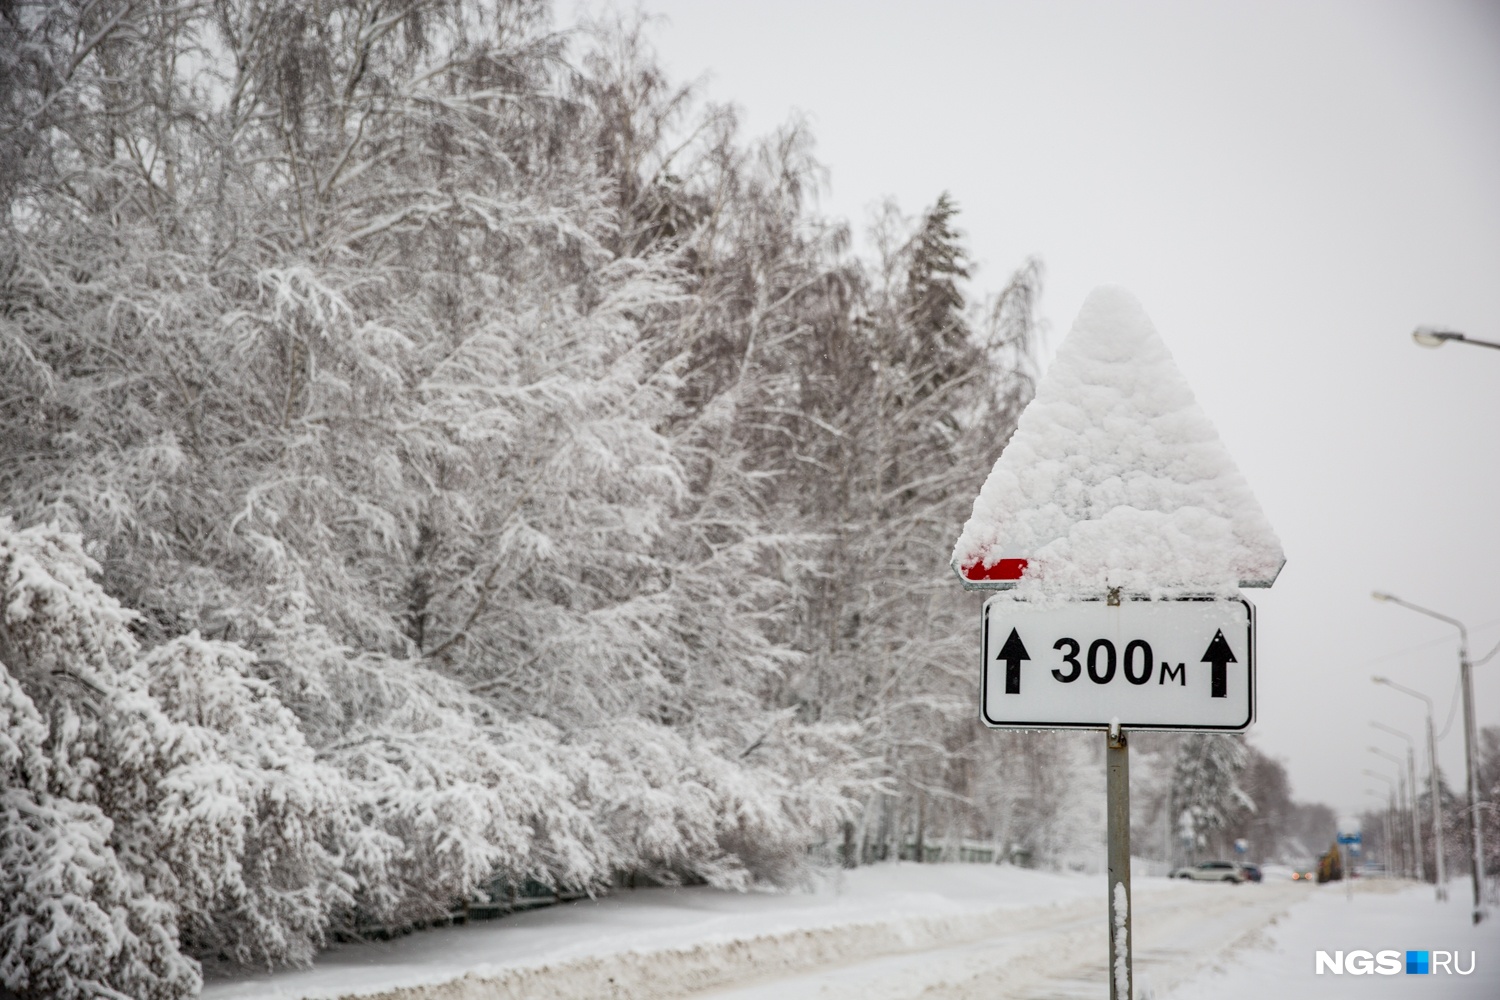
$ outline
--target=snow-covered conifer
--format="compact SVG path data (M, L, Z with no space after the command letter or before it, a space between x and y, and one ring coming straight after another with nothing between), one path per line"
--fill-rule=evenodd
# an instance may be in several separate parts
M1195 849L1224 847L1218 840L1225 836L1228 822L1237 811L1255 806L1239 787L1238 779L1248 760L1248 752L1241 736L1195 732L1185 737L1178 747L1171 784L1170 807L1179 835Z

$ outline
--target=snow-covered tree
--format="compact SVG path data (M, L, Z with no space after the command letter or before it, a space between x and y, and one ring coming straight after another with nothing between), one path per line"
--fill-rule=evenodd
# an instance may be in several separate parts
M1479 733L1479 760L1477 764L1478 772L1479 797L1483 825L1481 833L1484 856L1483 863L1487 874L1500 873L1500 726L1483 726Z
M1230 822L1236 830L1235 837L1247 839L1254 857L1275 858L1285 854L1284 839L1289 825L1293 807L1290 782L1284 766L1280 762L1268 757L1246 743L1246 763L1237 780L1244 799L1253 805L1242 804L1231 817Z
M177 997L198 988L197 966L178 952L176 881L195 863L216 867L233 864L231 817L223 816L221 790L196 770L205 760L196 732L170 719L150 695L128 624L133 617L89 578L98 567L83 551L80 539L45 526L19 530L0 517L0 658L7 712L4 786L6 878L14 882L4 896L0 982L23 995L94 995L92 990L151 997Z
M291 712L278 701L270 684L254 675L254 655L238 645L205 640L193 633L158 646L140 658L149 693L192 742L194 755L162 780L162 798L150 820L160 833L153 840L166 885L159 892L179 905L182 939L191 951L249 964L307 963L322 944L332 914L349 908L355 883L339 855L348 847L351 822L345 784L336 770L316 760ZM212 807L205 808L203 789L213 790Z
M948 538L1021 402L1039 272L1023 268L986 312L964 309L965 262L951 202L893 230L888 255L871 268L848 256L846 229L811 212L819 171L803 126L744 143L727 108L693 110L690 91L672 86L631 24L568 39L547 29L548 5L534 0L331 0L312 12L278 1L55 4L0 11L0 488L0 513L29 528L0 527L10 580L0 647L13 730L4 787L18 873L61 851L98 875L69 933L114 932L66 982L163 997L193 988L190 953L265 964L306 961L328 936L434 918L496 879L599 888L623 874L734 885L794 878L810 844L889 812L937 835L994 825L975 795L975 769L998 762L974 722L964 647L971 607L947 575ZM36 915L73 875L16 890L6 985L40 992Z
M179 954L173 907L144 891L141 876L125 868L112 843L114 824L96 804L80 801L54 790L53 729L18 681L0 661L0 985L22 999L107 997L174 998L194 994L202 983L195 963ZM67 727L70 721L65 715L52 721Z
M1240 736L1208 733L1195 733L1186 736L1178 746L1171 787L1171 813L1180 842L1188 846L1191 852L1212 848L1222 850L1231 818L1241 810L1254 808L1255 804L1240 787L1239 780L1248 760L1247 748Z

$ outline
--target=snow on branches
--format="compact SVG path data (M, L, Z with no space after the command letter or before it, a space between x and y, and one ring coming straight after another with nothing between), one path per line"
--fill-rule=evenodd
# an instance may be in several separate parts
M689 100L667 86L636 31L620 27L573 67L536 0L414 0L380 21L358 0L328 0L318 15L229 0L115 10L70 3L1 24L0 71L15 91L0 106L0 357L10 388L1 401L0 542L3 813L0 982L26 996L97 989L150 997L191 993L198 973L182 954L246 963L306 962L328 938L436 918L498 881L597 889L631 876L732 886L794 879L812 847L853 823L860 794L870 849L942 823L946 836L993 825L973 795L972 776L985 762L958 653L968 610L941 570L943 539L1017 409L1021 380L997 358L1025 352L1039 276L1022 272L986 321L965 315L957 281L967 273L951 200L941 201L874 272L846 258L843 236L806 207L818 173L803 129L744 147L727 112L710 109L683 147L672 137ZM38 942L66 939L77 965L46 961Z
M178 740L183 736L147 694L127 625L130 615L88 578L95 566L82 550L80 539L43 526L16 532L8 518L0 518L0 694L5 736L0 736L0 881L0 982L23 996L83 997L101 994L169 999L198 989L197 965L177 951L176 907L152 891L157 878L152 807L160 799L160 782L186 759Z
M1239 778L1249 759L1249 751L1241 736L1206 733L1195 733L1185 736L1178 748L1171 785L1170 807L1181 841L1193 851L1214 846L1214 838L1221 835L1238 809L1255 809L1255 804L1240 787Z

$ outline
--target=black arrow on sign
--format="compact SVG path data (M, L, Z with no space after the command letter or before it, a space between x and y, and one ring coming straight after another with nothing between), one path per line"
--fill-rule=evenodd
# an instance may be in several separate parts
M1217 630L1200 662L1212 663L1211 680L1211 697L1216 698L1227 697L1226 664L1237 661L1221 630Z
M1016 629L1013 627L1008 638L997 655L997 659L1006 662L1005 694L1020 694L1020 667L1021 661L1030 659Z

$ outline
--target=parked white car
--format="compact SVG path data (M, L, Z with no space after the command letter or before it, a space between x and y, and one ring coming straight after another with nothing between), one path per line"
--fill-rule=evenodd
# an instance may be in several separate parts
M1246 880L1246 873L1238 865L1228 861L1206 861L1193 866L1174 869L1168 877L1207 881L1239 883Z

